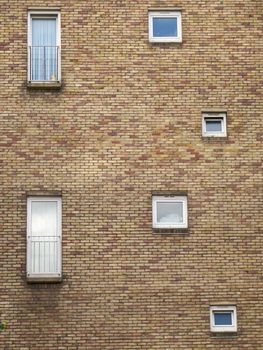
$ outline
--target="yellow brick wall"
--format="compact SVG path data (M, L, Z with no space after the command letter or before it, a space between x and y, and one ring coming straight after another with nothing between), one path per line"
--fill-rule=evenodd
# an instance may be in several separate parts
M0 348L4 350L229 350L263 350L263 327L262 222L262 166L263 62L263 2L259 0L187 0L183 1L115 0L74 0L54 1L0 0L0 74L1 78L0 101L0 216L0 277L0 320L8 320L8 328L0 334ZM31 191L61 191L63 207L63 282L58 284L28 284L26 280L26 194ZM27 89L27 10L28 6L61 7L62 43L62 89L55 91ZM189 213L189 228L186 234L164 234L153 232L151 218L151 196L153 191L183 191L188 193ZM149 44L148 39L148 7L182 7L183 44ZM222 303L237 305L238 331L237 335L215 336L209 332L209 305ZM201 138L201 111L211 109L227 110L228 137L214 140Z

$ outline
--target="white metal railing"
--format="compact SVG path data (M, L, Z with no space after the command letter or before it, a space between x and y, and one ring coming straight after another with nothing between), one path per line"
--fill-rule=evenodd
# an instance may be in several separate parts
M61 247L61 236L29 236L28 239L28 274L60 274Z
M44 81L55 82L60 80L60 50L59 46L28 46L28 62L29 68L28 66L29 71L28 78L29 81Z

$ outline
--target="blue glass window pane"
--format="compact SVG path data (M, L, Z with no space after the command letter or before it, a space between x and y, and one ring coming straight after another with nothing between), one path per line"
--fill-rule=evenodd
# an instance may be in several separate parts
M155 17L157 18L153 18L153 36L156 37L177 37L177 18L159 18Z
M227 312L223 313L224 312L220 313L214 313L214 320L215 326L231 326L232 324L232 314L231 312Z
M209 132L220 132L222 131L222 127L221 122L220 120L216 121L210 120L206 120L206 131Z

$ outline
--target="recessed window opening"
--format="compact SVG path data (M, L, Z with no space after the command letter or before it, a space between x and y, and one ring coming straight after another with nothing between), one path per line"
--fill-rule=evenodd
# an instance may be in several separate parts
M202 116L202 135L205 137L225 137L226 135L226 114L224 113L204 113Z
M44 278L61 277L61 197L28 197L27 202L27 278L41 277Z
M163 196L153 196L152 200L153 220L153 227L158 228L187 228L187 196L173 196L169 197Z
M56 82L60 80L60 12L46 11L42 12L38 11L30 11L28 19L28 80L38 82Z
M181 12L177 11L149 11L149 42L181 42L182 40L181 16Z
M210 321L211 331L214 332L234 332L237 330L237 326L236 307L234 306L212 306L210 309Z

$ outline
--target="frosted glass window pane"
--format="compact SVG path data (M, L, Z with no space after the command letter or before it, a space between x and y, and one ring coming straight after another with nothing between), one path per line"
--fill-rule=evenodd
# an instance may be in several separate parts
M158 202L157 205L157 222L162 223L179 223L183 222L183 203L181 202Z
M206 131L209 132L221 132L222 130L222 124L221 120L206 120Z
M33 18L32 21L32 45L35 46L55 46L56 44L56 18L54 17L55 18L39 19Z
M31 53L32 75L32 79L42 81L51 80L57 79L57 66L58 62L57 57L57 47L56 49L57 41L57 21L56 17L52 18L41 19L37 18L32 18L32 44Z
M32 226L32 236L57 236L57 203L52 201L33 201L31 209L32 210L31 214Z
M231 312L227 312L223 313L224 312L220 313L214 313L214 320L215 326L231 326L232 324L232 314Z
M31 198L28 200L29 220L30 220L28 234L29 238L28 245L28 270L29 274L58 274L60 269L60 224L61 217L60 216L60 200L49 198Z
M156 37L172 37L177 36L177 18L160 18L157 17L153 18L153 36Z

